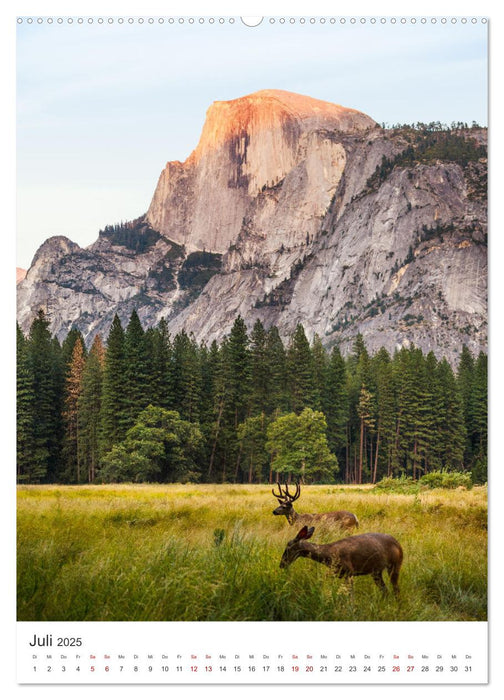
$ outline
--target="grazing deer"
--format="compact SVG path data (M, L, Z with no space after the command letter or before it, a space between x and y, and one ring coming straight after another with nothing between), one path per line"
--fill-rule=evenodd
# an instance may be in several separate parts
M398 577L403 558L403 551L401 546L395 538L389 535L380 533L371 533L348 537L329 544L315 544L306 541L312 536L315 528L304 526L293 540L289 541L282 556L279 568L286 568L300 556L308 557L327 566L340 578L344 578L352 582L353 576L366 575L371 575L375 583L383 592L387 591L382 575L384 568L388 572L395 595L399 595Z
M296 490L294 494L289 493L288 485L285 485L283 492L281 485L277 482L279 491L277 494L272 488L272 493L278 500L280 505L273 511L273 515L285 515L290 525L319 524L329 526L337 526L342 529L350 529L360 526L357 517L352 513L348 511L338 511L316 514L301 514L296 512L293 506L293 502L299 498L301 489L300 484L296 484Z

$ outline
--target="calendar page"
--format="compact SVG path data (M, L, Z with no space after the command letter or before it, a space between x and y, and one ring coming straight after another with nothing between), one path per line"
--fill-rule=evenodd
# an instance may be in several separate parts
M488 682L488 275L488 16L422 14L275 15L23 14L16 17L17 271L16 393L17 677L18 687L63 685L334 686L485 686Z

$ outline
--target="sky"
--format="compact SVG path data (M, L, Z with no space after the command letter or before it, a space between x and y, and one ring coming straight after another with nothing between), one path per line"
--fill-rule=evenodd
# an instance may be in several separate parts
M289 90L363 111L380 123L473 121L487 125L487 25L481 22L418 22L372 23L319 21L271 22L266 16L258 27L246 27L240 19L206 22L160 22L129 23L95 21L74 23L21 22L17 28L17 265L27 269L39 245L51 235L65 235L83 247L93 242L103 226L135 218L147 211L160 173L168 160L184 160L197 145L207 109L213 101L233 99L265 88Z

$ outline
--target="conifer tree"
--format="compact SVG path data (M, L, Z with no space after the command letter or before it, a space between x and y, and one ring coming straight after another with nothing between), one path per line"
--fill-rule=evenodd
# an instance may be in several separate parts
M326 351L319 336L315 334L311 347L311 351L313 362L313 366L315 386L313 409L317 410L321 410L322 406L322 398L327 384L328 358Z
M121 441L125 435L127 423L125 399L125 385L126 381L125 364L124 331L120 320L116 313L113 320L107 341L107 345L103 372L102 393L100 416L100 455L110 450L111 446Z
M61 368L58 343L53 343L49 330L49 322L46 318L44 312L40 310L31 326L27 346L27 361L32 380L33 401L32 406L32 437L30 482L37 482L54 479L59 471L61 442Z
M435 414L436 418L435 433L435 444L438 461L443 469L462 469L465 441L465 431L462 402L452 369L445 358L438 363L437 380L437 393L435 397Z
M475 368L474 393L473 405L474 403L474 420L473 443L474 456L473 475L473 480L479 483L485 483L487 479L488 439L488 381L487 356L481 351L476 359Z
M349 404L349 417L347 426L346 465L346 482L360 483L362 476L362 470L363 462L366 458L367 449L364 439L367 434L364 428L363 417L359 412L359 403L363 401L362 390L369 394L370 405L369 410L374 410L374 405L371 400L374 388L371 381L370 364L370 358L362 334L358 333L355 339L352 350L346 361L347 371L346 375L347 379L346 386Z
M289 388L293 411L298 414L306 407L312 408L317 405L318 401L315 378L315 372L312 353L302 325L298 324L291 338L287 353L287 367Z
M267 351L267 334L259 318L255 323L250 338L250 367L252 378L250 404L252 414L255 415L267 412L270 400L270 370Z
M100 335L95 336L83 370L80 395L78 401L78 424L79 428L78 441L78 452L82 465L83 473L87 474L88 483L94 483L99 467L99 448L100 420L102 397L103 370L105 362L105 350Z
M474 422L475 406L474 402L475 398L474 386L475 384L475 365L474 358L465 344L462 349L457 372L457 384L462 400L466 438L465 452L464 456L466 464L471 464L475 450L475 426Z
M151 403L168 409L172 408L174 404L173 353L173 347L166 320L162 318L157 327L147 331L152 362L151 377Z
M200 461L199 466L200 472L204 478L206 478L210 460L214 414L213 413L215 397L215 365L218 355L218 348L217 344L214 340L209 349L204 341L198 349L201 382L201 386L199 406L199 423L203 438L203 442L201 452L199 457Z
M334 346L328 360L325 383L321 390L322 404L322 410L326 417L327 423L327 435L329 448L338 458L340 464L346 461L346 431L349 414L348 397L345 362L338 347Z
M235 429L248 415L251 390L251 357L249 345L249 340L246 327L242 317L238 316L233 325L229 335L224 358L224 368L228 391L228 402L227 409Z
M403 347L395 353L393 361L393 375L396 388L396 431L393 450L393 475L398 476L407 472L408 464L407 456L409 441L409 435L408 431L409 425L409 399L411 388L412 375L410 371L409 354L407 348Z
M221 372L221 351L215 339L211 344L209 349L204 343L200 349L200 358L199 362L201 370L201 389L200 412L200 424L212 424L215 416L215 406L218 401L217 392L218 379Z
M35 467L33 460L33 425L34 421L33 408L34 402L33 379L28 360L28 343L18 324L16 330L16 354L17 358L16 373L17 380L16 384L17 454L17 478L19 482L25 481L29 482L33 480Z
M380 477L392 475L392 462L396 423L395 418L396 413L395 394L391 357L384 347L377 354L372 360L373 371L376 383L376 440L372 480L374 484Z
M269 457L266 447L267 433L266 433L268 422L264 413L262 413L248 418L238 426L237 433L238 440L240 441L240 451L242 455L241 463L242 462L245 479L249 484L254 481L261 482L263 479L263 471L269 461Z
M431 409L433 397L429 390L425 359L420 348L412 348L409 352L410 371L411 379L409 386L409 408L408 412L410 436L409 457L412 467L412 475L414 479L419 478L427 469L427 456L433 424L433 418Z
M62 458L62 448L64 437L63 414L63 409L65 378L65 368L63 362L61 345L56 337L52 337L51 341L52 353L52 377L54 401L53 407L55 428L53 440L53 452L55 456L52 470L48 475L52 481L59 481L61 478L61 472L64 468L64 462Z
M426 456L426 471L433 471L442 469L443 463L442 445L439 441L437 436L438 426L437 406L440 401L441 392L440 379L438 367L439 363L432 350L425 357L425 362L427 385L427 390L430 397L430 430L429 443Z
M238 316L233 324L226 343L223 347L223 377L225 385L225 394L224 409L222 419L223 429L222 436L226 442L226 461L229 465L233 465L233 480L237 482L242 458L241 445L238 440L237 431L238 425L247 419L250 413L251 381L251 357L247 330L242 317Z
M217 480L216 466L219 462L221 466L222 481L226 481L227 463L227 442L226 437L229 429L226 425L224 413L229 398L226 378L225 363L224 359L227 355L228 338L223 338L220 349L214 341L211 346L207 366L212 388L213 401L208 423L209 447L207 478L213 481Z
M370 371L370 357L366 346L362 334L358 332L353 345L352 352L349 358L349 365L351 372L355 375L359 389L363 384L366 386L371 388L372 385Z
M124 368L125 384L123 388L124 396L124 413L126 429L133 425L138 414L150 403L151 385L151 366L146 337L136 310L133 310L124 336Z
M420 349L413 347L409 349L403 348L394 357L394 378L397 388L397 409L396 438L394 450L396 462L395 468L417 479L428 469L429 451L432 457L432 446L431 437L433 426L433 405L435 390L433 383L436 375L437 365L434 354L428 362ZM434 376L429 377L428 367L429 365Z
M285 412L291 408L288 392L287 379L287 365L286 352L277 327L273 326L267 331L266 344L266 350L269 381L269 388L266 414Z
M79 449L79 432L78 405L82 387L82 380L85 363L83 344L79 337L74 344L72 355L67 374L65 385L65 392L63 416L64 421L65 435L63 450L66 464L66 470L70 481L81 482L81 455Z
M359 451L358 474L357 483L362 484L364 471L369 472L369 466L366 454L366 437L367 433L374 428L374 423L373 396L362 383L359 396L359 400L357 410L360 422L359 433L360 437L359 446Z
M84 356L86 356L86 348L84 338L81 332L74 327L72 327L61 344L61 357L65 374L65 378L71 363L75 344L79 340L83 350Z
M198 351L194 338L190 336L183 330L175 336L173 344L173 374L174 406L184 421L199 422L199 409L201 386L201 370Z

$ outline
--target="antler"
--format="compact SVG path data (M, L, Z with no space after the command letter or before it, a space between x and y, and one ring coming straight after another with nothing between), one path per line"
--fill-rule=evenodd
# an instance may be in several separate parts
M277 482L278 489L278 493L275 493L274 489L272 489L272 493L277 499L292 503L299 498L300 494L300 485L298 482L296 485L296 490L294 494L290 494L289 489L287 483L283 489L279 482Z
M296 490L294 495L293 493L293 495L289 493L288 485L285 486L285 493L290 502L293 502L299 498L300 494L300 484L299 481L296 485Z
M282 489L279 483L277 481L278 490L279 488L279 492L280 493L276 494L273 487L272 492L272 494L278 499L284 500L285 496L282 492Z

